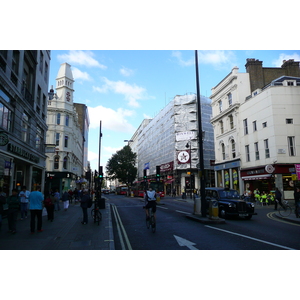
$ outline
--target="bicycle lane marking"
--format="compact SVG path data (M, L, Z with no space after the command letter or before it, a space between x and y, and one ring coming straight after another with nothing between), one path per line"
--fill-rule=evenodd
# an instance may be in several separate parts
M123 233L124 237L127 244L128 250L132 250L131 244L130 243L126 232L122 222L116 206L114 205L112 205L114 214L116 220L118 233L119 235L121 245L123 250L126 250L123 239L122 234L123 231ZM122 229L122 232L121 231Z
M276 212L271 212L267 214L267 217L272 220L284 223L291 225L298 226L300 226L300 224L296 224L292 222L283 220L273 216Z
M292 248L277 244L269 242L259 239L248 236L241 234L233 232L218 228L207 225L205 225L205 227L220 231L234 235L235 235L249 239L259 242L267 244L284 249L291 250L297 250L293 248Z

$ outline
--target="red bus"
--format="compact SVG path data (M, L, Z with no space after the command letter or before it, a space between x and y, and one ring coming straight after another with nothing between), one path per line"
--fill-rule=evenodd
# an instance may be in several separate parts
M123 186L117 186L116 189L116 194L121 195L126 195L128 190L128 187L125 185L121 185Z
M161 196L159 197L163 197L165 196L164 191L164 181L162 180L158 181L155 179L148 179L146 183L148 187L150 187L154 190ZM131 190L133 193L134 197L144 197L145 186L145 182L143 181L137 181L132 185Z

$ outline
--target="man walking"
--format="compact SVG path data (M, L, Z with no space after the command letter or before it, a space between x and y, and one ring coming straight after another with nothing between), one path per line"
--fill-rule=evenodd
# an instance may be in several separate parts
M40 186L36 187L36 191L31 192L29 196L29 208L31 215L31 220L30 225L31 233L35 233L35 218L37 218L37 230L38 232L42 232L42 214L44 197L40 190Z
M281 201L282 195L278 188L276 186L275 193L275 210L277 210L277 208L278 202L280 205L281 206L282 206L282 202Z
M19 194L21 205L21 220L28 217L27 216L28 204L30 192L26 189L26 186L24 186L23 185L22 190Z

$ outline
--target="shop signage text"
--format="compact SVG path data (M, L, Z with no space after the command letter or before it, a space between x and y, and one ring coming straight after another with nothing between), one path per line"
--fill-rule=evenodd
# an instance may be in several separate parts
M39 163L39 157L36 156L22 148L18 146L14 145L10 143L9 143L7 147L7 150L12 153L29 160L35 163Z

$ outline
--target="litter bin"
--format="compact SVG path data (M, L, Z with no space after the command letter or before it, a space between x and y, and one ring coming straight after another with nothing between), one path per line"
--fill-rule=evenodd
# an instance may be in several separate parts
M98 201L98 205L99 209L105 209L105 198L101 197Z
M209 203L209 218L212 219L219 219L218 214L219 216L218 201L216 200L210 200Z

